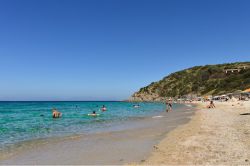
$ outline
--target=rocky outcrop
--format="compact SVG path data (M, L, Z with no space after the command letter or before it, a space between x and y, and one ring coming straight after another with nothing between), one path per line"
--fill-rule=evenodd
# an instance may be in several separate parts
M237 62L233 63L213 65L197 66L176 72L169 75L165 77L161 80L157 82L153 82L149 85L140 89L139 91L134 93L128 100L131 101L162 101L171 98L186 98L186 96L199 95L197 96L208 95L216 95L234 92L234 91L238 90L242 90L250 88L250 62ZM237 72L224 72L229 69L241 69Z

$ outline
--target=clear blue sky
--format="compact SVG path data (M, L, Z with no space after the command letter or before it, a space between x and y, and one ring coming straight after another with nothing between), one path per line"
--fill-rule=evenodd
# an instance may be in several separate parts
M169 74L178 70L197 65L212 64L240 61L250 61L250 0L244 0L120 0L8 0L0 0L0 100L116 100L125 99L140 88Z

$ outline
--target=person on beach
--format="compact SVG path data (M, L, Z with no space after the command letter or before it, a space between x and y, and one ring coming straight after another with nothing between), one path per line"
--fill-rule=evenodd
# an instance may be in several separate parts
M166 103L166 112L172 111L172 106L171 102L167 100Z
M107 110L107 109L104 104L101 109L102 111L103 112Z
M211 100L209 106L208 104L207 108L215 108L215 106L213 100Z
M52 117L55 118L60 118L62 115L62 113L58 111L56 111L58 110L54 108L53 110L52 108Z

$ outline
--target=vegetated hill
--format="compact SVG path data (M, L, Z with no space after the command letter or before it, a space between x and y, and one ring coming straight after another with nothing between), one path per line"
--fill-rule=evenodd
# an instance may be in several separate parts
M132 95L129 100L134 101L146 101L159 100L163 98L170 97L180 97L193 94L198 95L216 95L228 93L233 92L237 90L242 90L250 88L250 62L235 62L237 63L232 63L213 65L197 66L187 69L176 72L169 75L165 77L161 80L157 82L153 82L149 85L140 89L140 90ZM231 71L226 69L240 69L238 70Z

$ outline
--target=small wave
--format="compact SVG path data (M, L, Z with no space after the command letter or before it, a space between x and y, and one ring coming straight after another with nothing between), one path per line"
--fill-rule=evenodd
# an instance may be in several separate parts
M151 118L161 118L165 116L163 116L154 116Z
M192 105L186 104L186 106L191 107L192 107Z

